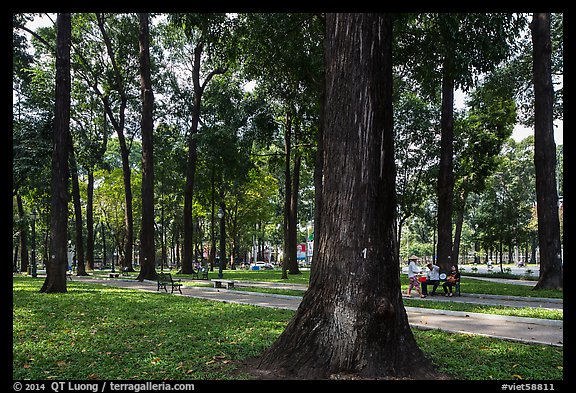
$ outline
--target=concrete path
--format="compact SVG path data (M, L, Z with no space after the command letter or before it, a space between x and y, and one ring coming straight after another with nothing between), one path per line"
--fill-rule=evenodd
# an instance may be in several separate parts
M491 314L441 310L413 307L405 307L410 325L415 328L424 329L439 329L445 331L494 337L506 340L526 343L558 346L563 347L563 321L519 317L503 316ZM204 287L182 286L183 296L187 296L217 301L293 310L297 310L302 298L298 296L281 295ZM532 298L505 296L464 294L460 297L446 297L442 296L428 297L422 300L427 300L501 305L521 307L538 307L554 309L563 309L563 299ZM133 279L107 279L91 277L78 277L74 276L74 280L121 287L157 292L157 283L149 281L139 282ZM236 281L236 286L250 286L271 287L289 289L306 289L306 285L266 282L252 282ZM193 280L203 282L207 280Z

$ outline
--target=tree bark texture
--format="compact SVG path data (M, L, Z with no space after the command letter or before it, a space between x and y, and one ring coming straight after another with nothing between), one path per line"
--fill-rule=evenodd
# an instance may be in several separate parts
M326 20L325 60L326 74L325 112L323 130L323 179L320 209L322 231L315 234L317 252L309 287L295 315L279 338L261 357L259 368L289 377L320 378L340 377L381 378L411 376L415 370L419 373L430 371L429 365L414 340L401 298L399 265L395 233L395 172L392 118L392 79L391 56L392 22L389 16L374 14L327 14Z
M51 253L46 265L47 275L40 292L45 293L67 293L66 277L67 263L67 230L68 208L68 186L69 170L68 166L70 121L70 95L71 87L70 64L71 29L71 13L59 13L57 17L57 27L55 109L52 162L51 167L51 216L50 220L51 236Z
M438 200L438 220L437 224L438 228L437 263L440 267L442 271L450 271L453 264L457 264L457 261L452 261L452 226L453 192L454 179L453 168L453 114L454 92L454 81L451 70L450 60L446 59L443 66L442 91L441 128L441 137L440 160L437 190Z
M537 210L538 222L538 236L540 251L540 278L534 289L563 289L563 279L558 206L558 197L556 183L556 148L553 130L553 98L554 94L551 76L551 60L550 13L534 13L531 25L533 48L533 74L535 97L535 109L534 113L535 127L534 158L536 177Z
M141 100L142 105L141 120L142 150L142 182L141 186L142 200L142 217L140 237L140 262L141 268L138 278L139 282L145 279L155 280L157 276L155 268L154 203L154 176L153 153L153 104L154 98L152 88L150 72L149 35L148 13L139 13L139 40L140 50L139 54L140 70Z

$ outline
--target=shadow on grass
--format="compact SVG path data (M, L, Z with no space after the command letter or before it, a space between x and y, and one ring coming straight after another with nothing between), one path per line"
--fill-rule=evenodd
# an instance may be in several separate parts
M68 284L68 294L39 294L40 280L14 278L13 337L13 379L228 379L235 360L258 355L273 342L283 329L293 313L289 311L265 309L252 306L241 306L175 296L72 282Z

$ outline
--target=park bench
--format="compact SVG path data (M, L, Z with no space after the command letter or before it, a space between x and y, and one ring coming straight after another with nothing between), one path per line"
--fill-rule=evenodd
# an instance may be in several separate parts
M125 277L129 277L129 273L128 268L124 267L122 270L122 271L121 275Z
M461 296L461 291L460 286L462 278L462 276L461 276L459 281L457 282L453 288L453 292L455 296ZM443 284L446 280L447 274L445 273L441 273L440 276L440 282L439 287L442 287Z
M213 282L214 286L214 288L223 288L223 284L226 288L226 289L230 289L234 288L234 283L236 283L232 280L214 279L210 280Z
M119 273L109 273L109 277L112 278L117 278L119 277Z
M157 274L157 279L158 289L156 290L161 291L159 290L163 288L167 293L167 285L171 285L171 292L172 294L176 288L182 295L182 293L181 289L182 283L180 279L174 280L171 275L170 273L164 273L162 272Z
M67 271L66 274L66 278L70 280L71 282L72 280L72 273L71 271Z
M197 279L208 279L208 269L207 267L203 267L199 269L198 269L193 272L193 277Z

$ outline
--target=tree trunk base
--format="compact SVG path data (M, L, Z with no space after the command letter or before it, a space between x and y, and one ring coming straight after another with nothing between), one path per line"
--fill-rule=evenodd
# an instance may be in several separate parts
M242 377L247 377L253 380L454 380L455 378L447 374L431 371L426 371L415 367L411 375L401 377L389 376L385 377L383 376L371 378L365 377L352 373L336 373L328 375L324 377L317 376L313 377L287 373L284 368L260 368L260 362L261 358L256 357L243 360L232 374Z
M339 290L311 285L295 315L275 343L263 353L256 368L261 370L264 376L268 372L283 379L435 379L439 376L432 363L418 347L409 326L406 313L399 292L392 290L393 294L377 294L376 285L367 284L356 291ZM335 278L329 282L341 288L352 288L352 283L346 279L338 284Z

